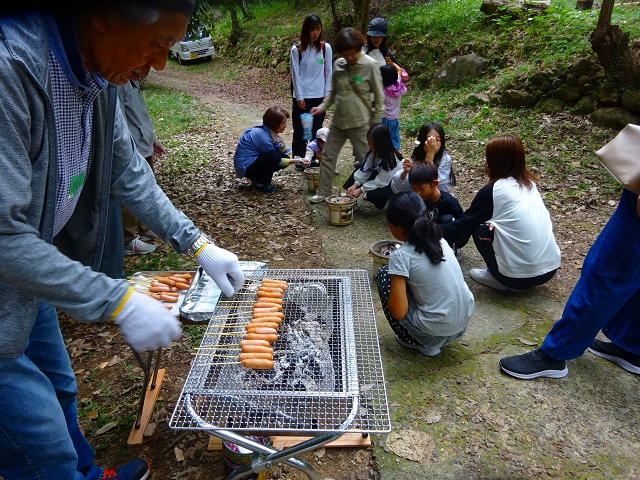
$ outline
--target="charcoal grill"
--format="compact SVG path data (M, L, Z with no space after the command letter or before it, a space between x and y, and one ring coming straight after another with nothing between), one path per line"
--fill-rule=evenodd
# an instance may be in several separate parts
M230 298L221 295L194 360L170 422L171 429L201 430L254 451L253 463L230 473L229 479L238 478L252 471L260 472L275 462L285 462L304 471L313 479L318 478L310 464L292 457L332 441L347 433L386 433L391 429L373 305L367 272L358 270L246 270L244 287ZM249 321L259 285L263 277L285 280L290 284L283 298L284 320L278 329L279 338L274 345L274 370L249 370L236 363L237 345L244 335L243 324ZM308 435L313 438L280 452L243 437L250 434L287 435Z

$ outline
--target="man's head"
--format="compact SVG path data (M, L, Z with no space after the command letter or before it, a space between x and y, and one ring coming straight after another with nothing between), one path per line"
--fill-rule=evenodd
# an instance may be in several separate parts
M108 81L120 86L130 80L136 80L147 75L151 69L161 70L165 67L170 46L184 37L195 0L132 0L126 1L117 0L110 2L100 2L84 9L77 17L78 40L85 68L97 72Z

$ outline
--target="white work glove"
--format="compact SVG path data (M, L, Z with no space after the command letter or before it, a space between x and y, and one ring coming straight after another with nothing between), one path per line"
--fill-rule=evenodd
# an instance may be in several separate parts
M133 290L120 310L113 319L114 323L118 326L125 339L136 352L141 352L167 346L181 337L181 325L176 316L169 311L161 302L147 295Z
M244 275L241 269L236 255L228 251L209 243L203 247L201 251L196 255L195 260L202 266L205 271L215 282L225 296L230 297L243 286L244 279Z

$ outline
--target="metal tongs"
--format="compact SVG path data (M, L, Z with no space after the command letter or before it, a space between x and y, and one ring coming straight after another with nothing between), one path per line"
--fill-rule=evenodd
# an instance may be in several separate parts
M137 411L137 414L134 428L139 430L141 423L141 419L144 406L147 389L153 390L156 388L156 384L158 373L162 348L158 348L157 350L147 352L147 361L143 360L141 354L132 349L133 353L144 373L144 383ZM154 351L156 354L156 360L154 365L153 361Z

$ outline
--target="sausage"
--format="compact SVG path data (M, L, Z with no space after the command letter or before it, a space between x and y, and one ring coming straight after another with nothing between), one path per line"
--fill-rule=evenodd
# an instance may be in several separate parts
M246 346L251 345L270 347L270 343L267 341L263 339L244 339L246 340L241 340L239 343L240 347L242 348Z
M275 328L263 327L251 327L250 325L246 327L248 333L270 334L277 334L277 330Z
M265 340L271 343L275 342L278 338L278 334L267 334L255 333L251 332L247 334L245 338L249 340Z
M279 311L283 308L282 304L266 302L255 302L253 306L254 309L259 308L275 308L274 312L275 311Z
M284 319L284 314L281 312L255 312L252 314L252 318L257 319L255 318L271 317Z
M282 293L276 292L271 292L259 290L258 289L257 296L259 298L265 297L270 298L275 298L279 299L282 298Z
M252 319L251 323L274 323L278 325L278 326L282 323L283 319L278 317L258 317Z
M177 283L176 281L175 286L178 290L188 290L189 288L189 284L178 282Z
M257 308L253 308L253 313L261 313L274 312L278 312L280 311L282 307L278 306L276 307L271 307Z
M167 285L174 286L176 282L168 277L156 277L155 280L156 281Z
M149 288L149 292L154 293L166 292L170 292L170 287L166 285L161 284L161 286L153 286Z
M260 304L264 303L271 304L278 304L282 305L284 299L280 298L268 297L262 297L257 299L256 304Z
M270 328L277 329L279 325L278 323L272 322L252 322L245 326L246 330L258 328Z
M244 345L241 349L242 353L273 353L273 349L272 348L268 346L256 345Z
M262 283L274 283L282 285L285 287L288 286L288 282L287 281L274 279L268 278L264 278L262 281Z
M178 302L178 298L176 295L175 297L170 295L166 293L162 293L161 295L160 293L160 299L163 301L170 303L176 303Z
M248 353L242 352L244 353L239 354L239 357L240 361L251 359L260 359L273 360L273 356L272 353Z
M264 359L248 359L241 361L242 366L246 368L264 370L268 369L272 369L274 365L273 361Z
M284 289L279 287L264 286L260 286L262 287L259 287L258 291L266 292L279 293L280 295L284 294Z

